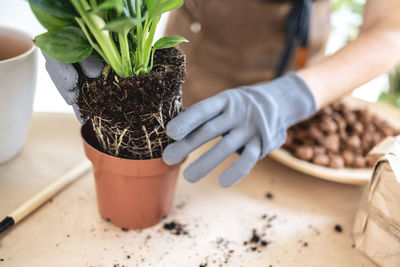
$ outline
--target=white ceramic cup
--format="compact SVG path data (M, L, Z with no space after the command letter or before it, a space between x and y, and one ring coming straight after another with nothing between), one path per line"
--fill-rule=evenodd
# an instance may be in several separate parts
M10 160L19 153L27 136L32 115L34 94L35 92L37 73L37 53L31 36L19 30L7 27L0 26L0 164Z

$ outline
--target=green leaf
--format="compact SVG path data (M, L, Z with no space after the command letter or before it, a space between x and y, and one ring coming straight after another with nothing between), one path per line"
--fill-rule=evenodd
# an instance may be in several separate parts
M104 30L108 30L116 32L123 33L135 26L145 20L143 19L139 19L127 17L122 17L124 18L121 18L108 22L104 28Z
M37 9L41 10L46 13L58 18L65 19L70 19L74 18L77 14L75 9L73 5L71 4L69 0L29 0L30 5Z
M51 31L38 36L35 39L35 43L45 54L54 59L61 62L66 63L76 63L84 59L92 54L93 50L86 38L83 32L80 28L72 26L68 26L60 29L56 31Z
M175 9L178 8L183 5L184 1L182 0L144 0L146 6L149 13L149 18L152 19L163 14L164 13Z
M124 7L122 1L123 0L106 0L100 4L92 10L93 12L97 13L101 11L107 10L114 9L116 10L118 14L120 14L124 11Z
M380 96L379 97L379 101L382 101L388 103L397 107L400 108L400 93L394 93L386 92L382 92Z
M174 47L180 43L184 42L188 42L188 40L183 37L175 35L171 35L173 36L166 36L161 38L154 44L153 48L154 50L158 49L169 48Z
M393 70L393 71L389 73L389 93L400 93L400 65Z
M48 30L56 30L61 28L64 27L73 25L73 24L70 20L58 18L48 13L43 10L38 8L35 6L31 4L31 9L34 14L40 23Z

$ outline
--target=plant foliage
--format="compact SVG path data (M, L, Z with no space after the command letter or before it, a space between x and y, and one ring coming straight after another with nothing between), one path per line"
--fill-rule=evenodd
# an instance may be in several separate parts
M35 44L46 54L56 60L66 63L76 63L91 55L100 56L120 77L129 77L150 72L153 66L154 52L158 49L173 47L182 42L188 42L185 38L178 36L168 36L160 38L153 46L154 36L162 14L171 10L178 8L183 4L183 0L29 0L30 6L38 21L49 31L35 38Z
M379 98L380 101L383 101L391 104L399 108L400 108L400 65L393 70L393 71L389 73L388 77L389 79L389 90L386 92L382 92Z

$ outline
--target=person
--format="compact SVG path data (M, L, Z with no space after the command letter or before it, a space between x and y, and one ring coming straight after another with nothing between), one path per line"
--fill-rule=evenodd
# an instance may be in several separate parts
M219 176L220 186L229 187L236 183L250 171L258 160L284 143L287 128L313 115L322 107L336 100L373 78L394 68L400 61L400 0L367 0L364 15L364 19L358 38L329 57L322 57L329 30L329 1L294 0L290 1L280 0L186 0L184 7L170 14L167 32L185 36L192 43L181 47L187 55L187 81L184 88L184 104L190 107L167 124L167 133L176 141L165 148L163 159L168 164L175 164L185 159L189 153L218 136L223 136L218 142L185 169L184 176L189 182L198 182L229 156L239 151L240 157ZM77 97L76 83L78 75L73 66L46 58L46 67L56 86L69 104L74 104ZM100 76L102 65L91 57L80 63L84 73L90 77Z

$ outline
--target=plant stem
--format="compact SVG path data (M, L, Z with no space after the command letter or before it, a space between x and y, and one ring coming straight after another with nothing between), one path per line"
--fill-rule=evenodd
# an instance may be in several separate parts
M153 41L157 26L159 22L160 18L160 16L159 16L153 20L151 24L150 31L148 37L146 41L146 45L144 53L145 57L146 71L151 71L153 64L154 53L151 53ZM152 54L151 57L150 67L148 66L150 58L150 54Z
M87 10L90 10L90 6L86 0L70 0L73 5L80 15L97 42L108 59L109 63L119 76L129 76L125 71L122 65L122 60L118 50L110 35L109 31L103 30L105 23L103 19L95 14L87 12Z
M130 53L128 41L128 36L129 30L125 30L121 33L118 33L119 42L121 53L122 58L122 62L125 68L126 72L129 76L132 76L133 74L132 70L132 66L131 62Z
M97 0L90 0L90 3L93 8L96 8L97 6Z
M147 71L151 71L153 67L154 58L154 54L156 50L157 49L152 49L151 52L150 66Z
M147 36L146 36L149 31L149 22L147 17L145 20L145 23L143 29L143 35L141 41L141 59L141 63L143 67L148 67L146 66L145 65L146 61L145 60L145 51L146 46Z
M86 27L82 19L78 18L75 18L77 22L81 28L88 40L91 45L99 54L109 65L109 61L107 57L99 46L95 43L94 42L89 32L88 32Z
M128 7L128 11L129 11L131 17L133 17L133 16L135 13L133 9L132 2L129 0L124 0L124 1Z
M141 17L141 12L140 1L135 1L136 9L136 15L138 20L141 20L142 16ZM142 26L140 22L137 26L137 32L138 36L141 36L142 34Z
M142 43L144 38L143 33L146 33L146 31L142 29L142 23L138 23L137 27L136 25L137 44L135 56L135 72L136 74L140 72L143 67L142 55L143 45ZM143 19L142 18L141 13L140 1L135 1L136 17L139 20ZM146 26L147 18L146 20L145 24Z

